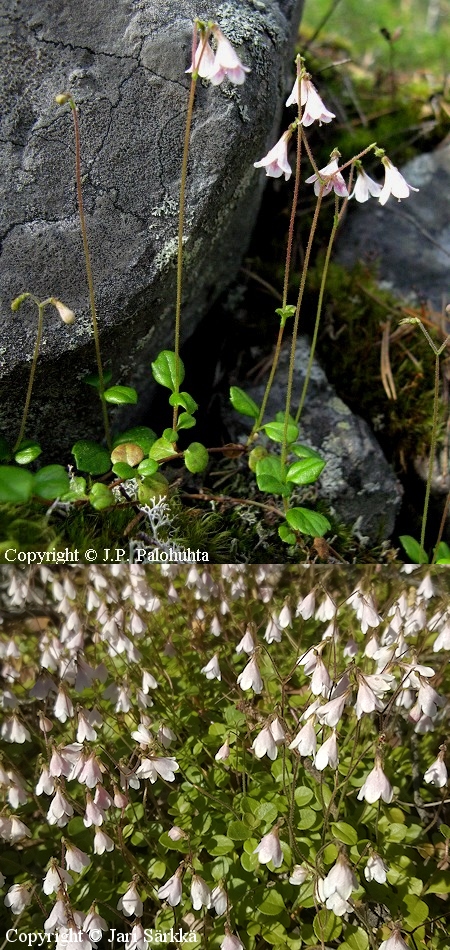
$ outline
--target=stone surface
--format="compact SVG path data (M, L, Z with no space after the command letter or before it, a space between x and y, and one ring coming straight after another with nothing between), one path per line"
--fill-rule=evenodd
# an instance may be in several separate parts
M273 141L293 66L290 58L304 0L212 0L207 8L193 0L100 0L63 4L54 0L3 0L1 7L2 66L1 203L2 212L0 381L1 431L12 440L17 435L35 337L37 312L28 301L15 315L10 312L10 301L25 290L42 299L53 294L78 314L73 327L64 326L54 312L46 311L44 335L27 431L44 444L46 462L82 436L100 437L102 429L96 396L81 380L96 368L75 191L73 125L69 106L57 107L53 96L70 89L79 107L82 148L83 187L104 363L112 365L113 383L135 385L142 397L141 414L151 396L150 362L162 347L173 347L178 190L189 83L185 70L190 65L193 17L199 15L216 20L252 70L243 86L199 84L195 109L187 188L183 333L188 334L235 274L247 245L262 193L265 178L252 165Z
M388 281L398 296L429 301L433 309L440 312L450 300L450 142L431 153L418 156L400 170L408 183L420 189L418 193L411 192L409 198L399 202L391 196L384 208L372 199L363 205L351 202L345 224L339 237L336 259L347 266L358 260L378 260L380 281Z
M366 422L352 412L336 394L319 363L314 361L304 409L300 424L299 441L318 451L327 463L316 485L307 487L300 499L311 499L312 493L327 503L343 523L350 527L359 538L366 538L373 544L389 538L393 530L402 499L402 489ZM277 411L284 410L286 383L289 361L289 349L284 347L269 399L265 421L273 420ZM309 340L300 336L297 346L291 414L295 415L301 393L310 354ZM243 430L250 433L252 422L245 417L226 411L232 435ZM244 389L257 403L261 404L265 383L251 387L244 385ZM274 447L274 443L266 442L267 446Z

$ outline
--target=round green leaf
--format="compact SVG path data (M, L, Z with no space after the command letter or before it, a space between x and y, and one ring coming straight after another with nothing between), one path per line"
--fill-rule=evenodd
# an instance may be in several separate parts
M238 387L232 386L230 389L230 400L232 405L235 410L246 416L250 416L252 418L257 419L259 414L259 408L252 398L249 396L242 390Z
M235 846L233 840L227 836L221 835L216 835L210 839L209 843L205 845L206 849L210 855L217 856L223 855L233 851Z
M284 422L270 422L261 427L271 440L279 443L283 442L284 436ZM294 442L298 435L298 427L295 423L289 422L287 428L287 443Z
M62 465L48 465L39 470L36 474L34 478L33 494L47 500L51 500L59 498L69 490L70 486L69 475Z
M327 518L318 513L304 508L299 507L290 509L286 514L286 519L289 525L295 530L314 537L322 537L331 527L330 523Z
M34 477L32 473L14 466L0 466L0 503L21 504L29 500L33 492Z
M336 940L340 935L342 931L342 921L333 912L323 908L316 915L313 922L313 929L319 941L327 941Z
M104 485L100 483L95 483L92 487L89 497L89 500L92 507L97 510L102 510L107 508L114 504L114 497L109 489Z
M136 404L138 401L138 396L136 390L131 387L117 385L107 389L104 393L104 398L108 403L117 404Z
M70 480L70 487L68 492L61 496L61 502L73 502L87 499L86 490L86 480L80 476L73 476Z
M156 360L151 364L152 372L154 378L156 382L174 391L177 389L177 374L176 370L178 369L178 386L180 386L184 378L184 365L180 358L176 361L175 352L166 350L159 353Z
M320 454L315 450L309 447L299 443L290 446L290 451L294 454L299 458L312 458L321 459Z
M316 813L313 809L309 807L303 807L301 810L299 819L297 823L297 828L300 830L311 828L315 823L316 819Z
M424 563L428 563L428 557L426 553L419 543L413 537L404 535L399 538L402 545L412 563L422 564Z
M185 391L180 393L172 393L169 398L169 404L174 407L177 406L182 406L188 413L192 414L198 409L198 405L191 395Z
M243 822L239 820L233 820L229 825L227 829L228 837L234 840L246 840L252 836L252 832L250 828Z
M286 496L290 494L290 488L286 483L283 477L280 458L273 456L268 456L258 461L256 467L256 478L259 490L264 492Z
M121 479L128 479L136 477L136 470L131 466L125 462L119 462L113 465L112 471Z
M149 454L149 457L154 460L159 461L177 455L177 452L172 443L168 439L160 438L155 441L151 447Z
M336 838L343 843L349 845L355 845L358 840L358 835L355 829L348 823L341 821L331 823L331 831L335 838Z
M30 463L36 459L43 452L39 444L33 440L23 440L20 445L14 456L16 462L21 465L25 465Z
M320 475L326 463L322 460L311 458L303 459L293 463L288 470L286 478L298 485L304 485L314 483Z
M83 380L84 383L98 390L99 390L100 386L100 382L98 374L90 374L85 376ZM112 377L112 370L107 370L103 372L103 384L106 385L111 381Z
M345 933L346 937L346 941L340 944L340 950L366 950L369 946L369 939L367 933L360 927L353 928L353 927L347 925Z
M177 425L177 430L183 429L187 429L195 426L196 422L195 417L186 412L182 412L178 418Z
M295 789L294 798L296 803L299 807L303 807L309 803L313 797L313 793L311 789L305 786L299 786Z
M138 466L137 470L140 475L146 476L150 476L154 474L158 469L158 465L157 461L153 459L147 458L142 461Z
M285 904L282 895L277 891L273 889L267 889L264 893L262 902L259 904L258 908L259 912L267 916L277 916L285 910Z
M200 442L192 442L184 452L184 460L186 468L193 473L197 473L205 470L209 462L209 458L207 450Z
M113 442L113 448L115 448L119 445L125 443L132 443L138 445L143 451L145 455L148 453L153 443L156 439L156 434L151 428L144 426L136 426L116 436Z
M281 540L285 543L291 545L295 544L296 540L296 535L292 532L287 524L283 523L278 528L278 533Z
M71 451L75 458L77 469L88 473L92 475L99 475L104 474L110 470L111 466L110 457L108 451L97 443L87 440L80 440L73 445Z

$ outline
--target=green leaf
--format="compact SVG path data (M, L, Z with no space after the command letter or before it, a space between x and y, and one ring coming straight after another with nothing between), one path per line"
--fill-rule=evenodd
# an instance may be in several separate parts
M296 535L292 532L287 524L283 522L278 528L278 533L281 540L285 543L291 545L295 544L296 540Z
M439 875L433 877L430 884L426 888L426 894L446 894L450 893L450 873L441 872Z
M281 462L280 458L273 456L268 456L257 462L256 469L256 477L258 486L261 491L277 495L288 496L292 488L287 485L283 476Z
M258 909L261 914L268 916L277 916L285 910L285 904L282 895L277 891L271 888L264 891L263 900L259 904Z
M450 558L450 548L448 544L441 541L437 547L436 553L436 557L441 559L441 563L448 563ZM0 447L0 453L1 451L1 445Z
M29 500L33 492L34 477L32 473L14 466L0 466L0 503L21 504Z
M409 929L414 929L425 921L429 916L429 907L425 902L417 898L417 896L412 894L408 894L403 897L403 903L409 912L404 917L404 922Z
M178 371L178 386L180 386L184 378L185 371L182 360L178 357L178 362L173 351L166 350L159 353L156 359L151 365L153 377L157 383L168 388L173 392L177 389L177 369Z
M313 921L313 929L319 941L327 941L336 940L340 935L342 931L342 922L333 912L326 909L321 909L316 915Z
M177 452L172 443L168 440L164 438L160 438L155 441L151 447L149 454L149 458L160 461L166 458L176 456Z
M294 454L299 458L312 458L321 459L320 454L315 450L309 447L299 443L298 444L290 446L290 451Z
M440 833L447 839L450 839L450 827L446 824L442 823L439 828ZM450 892L450 888L449 886L449 890Z
M87 499L86 490L86 480L80 476L71 476L69 491L61 496L61 502L73 502Z
M347 924L345 933L346 939L340 946L339 950L366 950L369 946L369 939L367 933L360 927L353 928Z
M104 391L104 398L108 403L117 404L136 404L138 401L138 395L135 389L131 387L119 385L116 385Z
M100 386L100 382L98 374L89 374L83 378L83 382L88 385L98 390L99 390ZM103 382L104 386L110 382L112 378L112 371L109 369L103 372Z
M237 411L246 416L250 416L252 418L257 419L259 414L259 408L252 398L249 396L242 390L238 387L232 386L230 389L230 400L233 408Z
M306 458L293 463L289 468L286 477L296 484L301 485L311 484L317 480L326 464L324 460L310 458Z
M301 507L289 509L285 516L288 523L293 529L305 534L315 537L322 537L331 527L330 523L327 518L316 512Z
M114 448L123 443L133 443L138 445L143 451L147 455L153 443L156 439L156 434L151 428L144 426L136 426L116 436L113 442L113 448Z
M153 498L164 497L168 492L169 486L169 482L161 472L157 471L156 473L150 476L145 476L142 480L142 482L138 489L138 498L141 503L145 504L149 504Z
M308 804L312 799L314 797L311 789L305 786L299 786L295 789L294 798L296 803L298 807L303 807Z
M284 422L269 422L261 427L272 441L279 443L283 443L284 433ZM287 429L287 444L294 442L298 435L298 427L294 422L289 422Z
M102 510L112 506L115 502L114 497L109 489L101 483L95 483L92 487L89 497L90 505L96 510Z
M246 840L252 836L252 832L250 828L243 822L239 820L233 820L229 825L227 829L227 833L228 837L234 840Z
M164 429L162 434L162 438L172 443L176 443L177 441L178 435L176 430L170 427Z
M234 850L235 845L232 839L223 835L216 835L210 839L210 842L205 847L209 854L214 856L218 856L226 854Z
M117 478L125 479L136 478L136 469L131 466L125 462L119 462L114 464L112 468L113 473L119 477Z
M315 824L316 820L316 813L313 809L308 806L302 808L300 812L300 816L296 826L298 830L303 830L311 828Z
M154 474L158 469L158 465L157 461L153 459L148 458L145 459L138 465L137 470L138 473L143 476L150 476Z
M186 392L181 392L179 393L172 393L169 398L169 404L174 407L177 406L182 406L188 413L192 414L198 409L198 405L191 395Z
M110 470L111 466L110 457L108 451L100 445L90 440L80 440L72 446L71 451L75 458L77 469L88 473L92 475L99 475L104 474Z
M209 456L207 450L204 445L198 442L192 442L184 452L184 460L186 468L193 473L197 473L205 470L209 461Z
M404 536L400 536L400 541L412 563L422 564L423 563L428 563L428 557L426 553L419 543L412 537L405 534Z
M182 412L178 418L177 425L177 430L183 429L187 429L195 426L196 422L195 417L186 412Z
M277 807L273 803L267 802L261 802L258 806L255 812L255 816L262 821L266 822L274 823L278 815Z
M53 500L60 497L69 490L70 486L69 475L63 466L55 464L46 466L40 469L36 474L34 478L33 494L41 498L48 500Z
M41 446L33 440L23 440L20 445L14 456L16 462L21 465L25 465L30 463L36 459L42 452Z
M343 843L349 845L355 845L358 840L358 835L355 829L345 821L331 822L331 831L335 838L336 838Z

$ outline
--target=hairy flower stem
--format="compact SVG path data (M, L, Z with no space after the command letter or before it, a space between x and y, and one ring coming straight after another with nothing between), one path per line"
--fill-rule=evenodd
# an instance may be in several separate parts
M38 326L30 373L26 398L22 418L20 429L16 442L13 448L13 454L18 450L23 438L30 405L33 386L42 336L44 311L46 305L49 301L40 302L33 297L32 298L38 307Z
M295 174L294 188L289 225L285 265L282 304L282 308L286 308L292 255L292 249L295 221L297 210L300 181L301 151L302 137L300 124L297 125L297 150ZM263 398L259 414L248 440L248 445L254 439L264 417L267 403L276 371L278 365L284 331L285 321L281 317L272 365Z
M177 263L177 278L176 297L174 343L175 361L175 377L174 394L179 395L179 361L182 293L183 247L183 236L185 216L185 197L189 149L193 110L198 73L193 72L192 77L187 112L181 173L179 204L178 240ZM173 408L173 415L172 428L176 430L179 408L176 404Z
M87 280L89 293L90 307L94 338L99 382L98 389L102 407L103 422L106 442L109 450L111 449L111 436L106 401L104 395L105 389L103 369L100 348L100 343L92 272L85 217L82 190L81 164L80 136L77 107L71 96L68 101L72 111L74 125L75 143L76 183L80 225L82 236Z
M296 347L300 315L311 251L318 220L323 194L324 185L321 185L315 208L306 250L302 271L293 327L287 386L285 415L282 446L281 451L281 462L282 468L285 466L287 454L287 438L290 410L292 398L292 391L295 363ZM285 506L288 507L288 501L284 499Z
M329 239L323 268L315 321L314 331L310 349L310 354L298 409L294 421L298 424L302 413L310 378L315 352L322 311L324 293L327 279L331 253L340 219L338 212L338 197L335 195L335 209L333 223Z

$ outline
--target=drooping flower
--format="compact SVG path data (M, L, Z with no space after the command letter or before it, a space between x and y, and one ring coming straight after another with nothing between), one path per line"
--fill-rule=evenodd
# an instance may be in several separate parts
M359 791L357 796L358 800L365 799L366 802L372 804L380 799L387 803L391 803L393 796L393 790L391 785L381 766L381 762L377 756L375 760L375 765L373 769L369 774Z
M68 871L60 867L52 865L47 872L43 880L43 890L46 895L49 895L58 891L62 884L72 885L74 882L72 877Z
M218 658L216 653L211 659L200 671L205 674L206 678L211 680L215 678L220 681L221 679L221 673Z
M129 943L127 940L127 950L148 950L149 944L147 940L143 926L139 923L135 923L130 934Z
M319 170L318 175L314 174L306 179L306 183L314 183L314 193L318 196L322 190L322 197L328 194L333 190L340 197L349 197L347 186L338 166L338 161L336 157L326 166Z
M47 815L47 820L50 825L56 825L59 827L63 827L68 823L69 818L73 816L73 807L64 797L58 788L51 802Z
M397 928L388 939L380 944L379 950L410 950L409 946L406 943L401 936L400 932Z
M96 832L94 838L94 853L101 855L105 852L111 852L114 848L114 842L104 831L97 827Z
M267 755L272 761L276 759L277 755L277 746L271 731L270 727L265 727L255 739L251 747L254 752L256 757L260 759Z
M357 176L354 188L349 197L352 198L354 197L357 202L362 203L366 202L370 197L368 196L379 197L382 189L382 186L376 182L365 172L363 168L359 168L357 171Z
M409 197L410 191L419 191L419 189L407 183L404 177L386 156L383 156L382 161L385 168L385 181L379 196L379 204L385 205L388 199L391 194L399 200Z
M8 742L21 744L32 739L28 730L19 720L15 714L12 718L4 721L1 727L1 735L3 739Z
M145 778L149 778L153 785L156 781L159 774L165 781L175 781L175 773L180 768L174 757L152 757L142 760L141 764L136 771L136 775Z
M84 852L68 841L64 840L66 850L65 855L65 861L67 869L79 873L90 864L90 859L87 853Z
M203 905L208 909L211 907L211 890L203 879L198 875L194 874L191 883L191 898L194 911L195 910L200 910Z
M253 853L258 854L259 863L264 864L273 863L274 867L280 867L283 861L283 857L277 829L273 829L272 831L262 837L260 842L254 850Z
M31 893L25 885L21 884L15 884L10 887L4 901L5 906L10 908L13 914L19 914L30 904L32 897Z
M174 826L168 831L168 835L171 840L176 841L186 838L187 836L186 832L178 826Z
M319 880L318 887L319 896L324 902L327 909L332 910L337 916L341 916L352 908L348 901L351 891L358 888L358 882L349 865L344 857L340 854L335 864L324 879Z
M178 905L180 902L182 893L181 872L179 868L176 873L164 884L158 890L157 895L161 900L166 900L169 905L173 907Z
M247 627L246 631L236 648L236 653L244 652L250 654L254 652L255 645L250 627Z
M274 147L259 161L254 162L254 167L265 167L267 176L277 178L284 174L286 181L291 177L292 170L287 157L287 151L288 143L291 137L291 130L287 130L281 137Z
M214 85L219 85L226 77L234 84L240 85L244 83L247 74L251 71L249 67L244 66L232 45L217 25L213 27L213 33L217 43L217 47L212 70L207 78Z
M328 764L331 768L336 769L339 762L336 731L334 729L331 735L320 747L317 751L314 760L314 764L317 770L322 772Z
M211 903L217 915L220 916L226 912L228 904L227 893L220 885L216 885L211 894Z
M446 785L448 776L447 770L444 759L445 755L445 747L439 753L438 757L426 771L424 775L424 781L428 784L432 784L440 788Z
M92 905L91 909L84 921L83 929L89 936L91 931L108 931L109 927L105 919L95 912L95 905Z
M244 950L243 946L237 937L228 932L225 936L220 946L220 950Z
M143 903L138 894L135 884L132 883L124 895L118 900L117 909L122 911L127 916L133 916L141 917L143 912Z
M386 877L388 869L379 854L373 852L369 857L364 872L364 876L368 882L374 880L378 883L382 884L386 883Z
M314 615L315 605L315 591L314 589L306 595L303 599L298 602L295 615L296 617L301 616L305 620L310 619Z
M297 749L300 755L305 756L311 756L315 754L317 742L314 726L314 719L311 717L300 730L289 746L289 749Z
M215 755L215 761L225 761L229 757L230 753L230 747L229 743L227 739L223 745L219 749Z
M300 83L297 77L291 93L286 102L286 107L295 104L299 105L299 84L300 86L300 100L303 110L301 124L308 128L314 121L318 121L319 125L330 122L336 116L326 108L323 102L311 80L306 76L301 78Z
M260 693L263 687L263 683L255 657L252 657L243 670L237 678L237 683L244 691L252 688L255 693Z
M302 885L308 877L309 873L308 869L301 865L295 865L292 870L291 875L289 878L289 883L298 886Z

